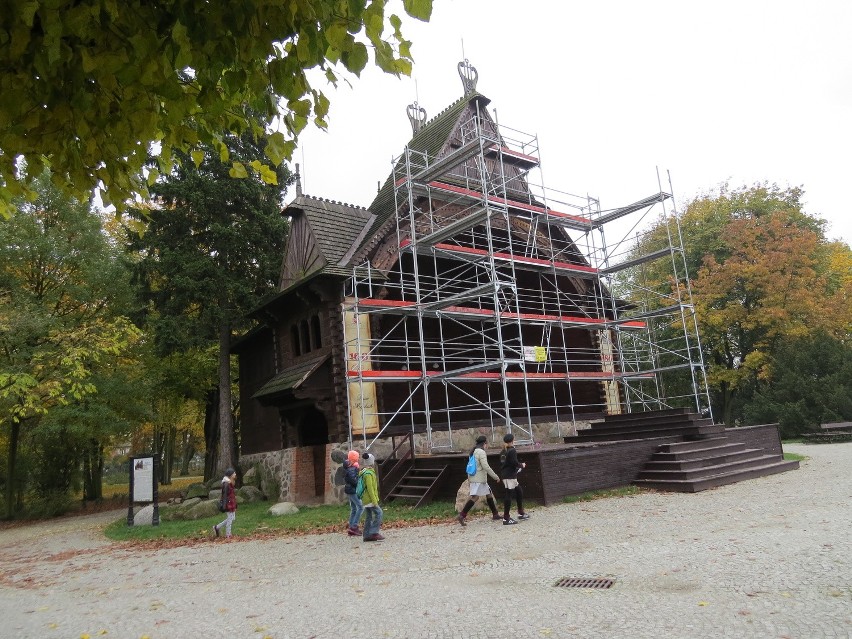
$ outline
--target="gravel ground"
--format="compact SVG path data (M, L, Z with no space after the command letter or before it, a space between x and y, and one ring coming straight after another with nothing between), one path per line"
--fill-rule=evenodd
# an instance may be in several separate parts
M825 445L787 445L784 450L810 456L798 470L694 494L653 493L535 509L530 520L508 528L484 518L472 519L467 528L449 524L387 531L385 542L367 543L340 533L254 541L224 540L156 551L131 549L104 539L101 527L127 514L114 512L12 528L0 532L0 637L236 638L341 638L354 636L448 638L534 637L621 638L852 638L852 443ZM605 577L615 581L610 589L562 588L553 585L565 577Z

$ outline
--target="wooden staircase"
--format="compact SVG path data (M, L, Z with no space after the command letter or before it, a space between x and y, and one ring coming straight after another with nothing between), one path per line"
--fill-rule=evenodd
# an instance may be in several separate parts
M696 492L749 479L796 469L800 466L798 461L785 461L781 455L767 453L761 449L748 449L743 443L730 443L725 435L701 440L662 444L639 474L633 485L660 490L683 492Z
M414 452L413 436L409 433L396 444L388 458L382 461L379 467L381 499L385 503L398 499L409 499L414 501L414 508L430 503L447 471L448 466L428 467L419 466Z
M448 468L446 465L435 468L418 468L415 459L412 464L400 479L384 497L386 503L398 498L414 500L413 506L417 507L430 503Z
M602 421L592 422L591 427L580 431L577 435L564 438L565 443L578 443L627 440L677 436L687 439L702 438L724 434L724 426L714 424L711 419L707 419L684 408L675 408L655 411L606 416Z
M605 442L666 437L676 437L682 441L662 443L632 483L637 486L677 492L696 492L753 478L799 468L797 461L785 461L781 455L768 453L762 449L748 449L744 443L730 442L725 434L725 428L686 409L678 408L656 411L608 416L575 436L564 438L565 443L582 443Z

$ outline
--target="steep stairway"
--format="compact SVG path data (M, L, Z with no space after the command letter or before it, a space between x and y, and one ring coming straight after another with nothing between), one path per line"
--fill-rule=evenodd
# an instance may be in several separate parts
M408 499L413 501L415 507L431 503L435 492L447 470L447 465L435 468L417 468L417 461L413 460L412 464L384 497L383 501L387 503L396 499Z
M761 449L748 449L744 444L729 442L727 437L722 436L692 441L662 444L632 483L637 486L661 490L680 492L696 492L754 478L797 469L799 465L798 461L785 461L782 456L768 453Z

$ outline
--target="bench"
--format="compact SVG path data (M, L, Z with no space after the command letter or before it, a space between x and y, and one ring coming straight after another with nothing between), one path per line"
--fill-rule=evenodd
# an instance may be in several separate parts
M806 434L803 436L806 441L813 443L831 443L852 441L852 422L833 422L820 424L818 431Z

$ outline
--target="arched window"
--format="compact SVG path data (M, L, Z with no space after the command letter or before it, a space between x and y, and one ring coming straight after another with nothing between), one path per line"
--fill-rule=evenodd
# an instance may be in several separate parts
M311 325L310 323L311 332L312 348L317 349L321 348L322 344L320 325L319 317L316 315L311 316Z
M310 350L310 343L309 326L307 320L304 319L299 322L299 330L300 344L302 353L308 353Z
M299 334L298 329L296 325L292 325L290 329L291 339L291 344L292 352L293 356L298 356L302 354L300 346Z

